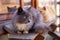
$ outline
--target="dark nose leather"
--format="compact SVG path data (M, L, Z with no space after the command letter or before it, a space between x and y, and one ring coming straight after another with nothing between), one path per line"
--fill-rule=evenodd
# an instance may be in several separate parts
M29 19L28 22L30 22Z

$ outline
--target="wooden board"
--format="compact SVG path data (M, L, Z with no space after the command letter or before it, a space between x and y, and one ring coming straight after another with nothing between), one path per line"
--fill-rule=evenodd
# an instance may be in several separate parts
M60 33L54 32L49 31L48 34L55 38L56 40L60 40Z
M28 34L10 34L8 38L10 39L8 40L43 40L44 39L43 36L39 35L41 34L35 33L30 33Z

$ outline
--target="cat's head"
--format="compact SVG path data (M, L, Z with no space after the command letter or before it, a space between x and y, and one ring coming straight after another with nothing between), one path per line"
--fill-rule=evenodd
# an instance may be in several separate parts
M26 23L30 22L29 17L29 16L28 12L24 11L23 8L19 7L17 13L17 22L22 23Z
M9 13L13 13L17 10L16 6L12 7L7 7L7 9Z

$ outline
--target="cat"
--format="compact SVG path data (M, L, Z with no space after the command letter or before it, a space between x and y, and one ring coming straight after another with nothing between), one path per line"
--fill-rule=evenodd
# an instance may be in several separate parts
M7 7L7 9L9 13L13 13L17 10L16 6L12 7Z
M43 16L43 19L44 23L48 24L49 26L50 24L50 28L52 29L53 32L54 29L54 32L57 26L56 23L57 17L55 11L52 7L46 6L41 7L43 8L39 8L39 10ZM52 25L53 25L53 26L52 27Z
M52 7L44 6L43 7L39 9L39 10L43 16L43 19L45 23L51 22L55 22L57 17L56 16L55 11Z
M12 21L12 24L16 27L18 28L16 29L22 33L28 33L29 29L32 27L33 23L32 19L28 13L29 12L26 12L23 8L19 7L14 14Z

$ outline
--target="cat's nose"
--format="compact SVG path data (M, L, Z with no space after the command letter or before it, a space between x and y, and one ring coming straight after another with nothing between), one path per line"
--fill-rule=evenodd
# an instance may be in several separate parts
M30 22L29 19L28 22Z

